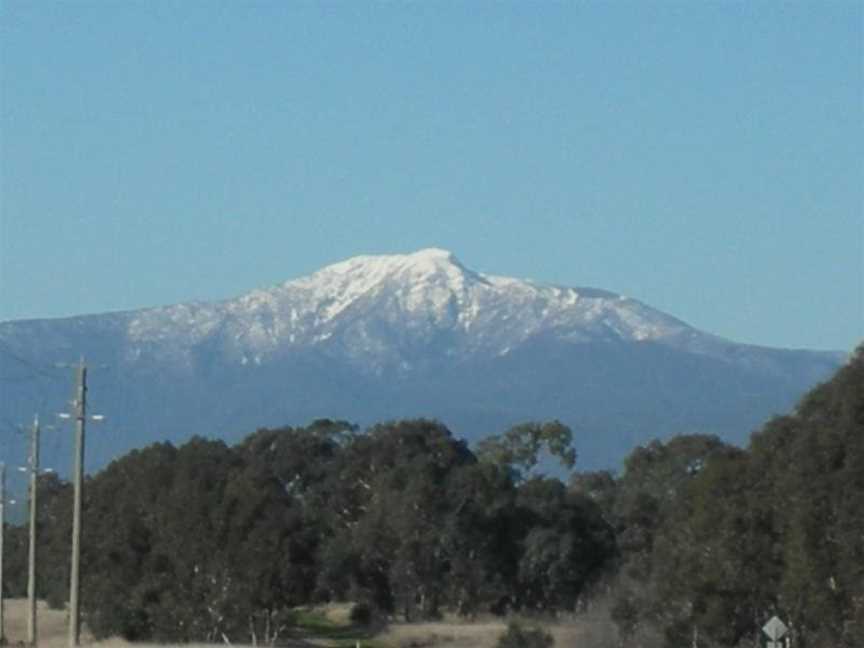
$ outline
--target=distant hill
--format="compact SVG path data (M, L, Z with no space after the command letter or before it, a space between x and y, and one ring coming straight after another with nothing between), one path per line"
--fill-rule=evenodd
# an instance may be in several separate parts
M158 308L57 319L0 322L0 426L9 457L24 457L24 438L10 431L14 423L28 422L36 411L46 417L65 409L72 392L72 372L50 368L58 361L74 361L83 355L92 366L89 399L94 412L105 413L108 422L89 435L88 468L97 468L124 451L158 440L183 440L195 433L235 440L261 426L303 424L320 417L347 419L362 425L400 417L434 416L468 439L483 437L523 420L558 418L575 430L580 468L615 466L634 445L650 438L693 432L711 432L738 443L773 414L789 410L800 396L843 364L844 354L747 346L704 333L639 301L597 289L560 287L473 272L444 250L430 249L407 255L357 257L322 269L314 274L222 302L182 304ZM69 434L45 433L44 463L67 472Z

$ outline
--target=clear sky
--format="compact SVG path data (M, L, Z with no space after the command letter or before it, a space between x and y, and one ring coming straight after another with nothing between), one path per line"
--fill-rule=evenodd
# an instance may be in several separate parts
M473 269L567 285L606 288L641 300L703 329L744 343L849 350L864 337L864 14L861 2L407 2L32 2L1 0L0 16L0 319L51 317L227 297L294 278L353 255L446 247Z

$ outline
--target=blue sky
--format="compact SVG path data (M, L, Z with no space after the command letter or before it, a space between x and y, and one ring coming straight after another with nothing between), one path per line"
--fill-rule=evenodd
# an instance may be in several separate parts
M448 248L473 269L568 285L606 288L640 299L701 328L739 341L776 346L850 349L864 337L864 16L861 2L656 3L646 2L324 2L39 2L0 2L0 319L49 317L227 297L296 277L355 254L401 252L432 246Z

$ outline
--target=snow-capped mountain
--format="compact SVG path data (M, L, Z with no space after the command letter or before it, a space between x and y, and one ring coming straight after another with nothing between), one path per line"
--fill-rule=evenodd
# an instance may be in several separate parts
M362 423L404 416L434 416L453 426L458 434L476 438L528 418L560 418L579 432L584 465L613 464L633 444L648 437L688 431L715 431L739 440L769 415L789 408L797 396L840 365L841 355L742 346L697 330L634 299L596 289L560 287L473 272L447 251L429 248L413 254L357 257L326 267L311 275L222 302L181 304L165 307L54 320L0 322L0 379L7 388L2 405L5 420L23 420L42 407L62 408L61 380L40 369L83 354L94 363L111 367L93 380L92 399L110 411L117 432L94 465L130 447L165 438L178 440L195 433L236 437L263 425L302 424L315 417L344 418Z
M327 267L309 276L220 303L183 304L128 313L123 317L132 360L148 350L175 354L177 362L190 362L196 347L206 340L218 338L224 351L236 357L241 363L259 363L291 348L328 347L338 342L338 353L368 369L383 370L386 366L408 368L410 359L432 341L447 335L447 345L439 351L452 355L503 355L536 336L549 333L566 342L585 343L601 340L628 342L657 342L704 353L721 353L729 344L691 328L682 322L632 299L597 289L550 286L512 278L481 274L468 269L447 251L433 248L406 255L360 256Z

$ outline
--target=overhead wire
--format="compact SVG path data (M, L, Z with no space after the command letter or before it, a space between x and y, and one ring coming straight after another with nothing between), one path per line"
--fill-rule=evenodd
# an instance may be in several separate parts
M36 412L45 415L52 419L55 412L45 412L50 392L56 391L56 383L65 382L69 379L56 369L67 368L63 365L43 366L21 355L4 340L0 340L0 355L13 361L24 371L24 375L5 375L0 370L0 383L15 383L51 381L54 390L31 387L36 393L35 398L37 403ZM111 451L112 459L117 458L116 444L110 444L103 438L105 430L103 428L90 443L96 459L101 464L106 463L106 449L113 446L115 450ZM49 446L44 454L48 457L59 458L65 448L61 432L64 427L58 425L56 429L57 433L49 435ZM8 446L12 436L11 432L21 433L21 428L5 415L0 415L0 432L2 432L3 444ZM104 365L93 368L106 369Z
M0 353L16 361L30 370L33 374L56 381L62 380L55 372L49 372L48 369L53 369L56 367L41 367L35 363L25 358L12 350L6 341L0 340Z
M0 365L0 383L30 384L26 388L26 400L35 405L33 414L37 414L46 422L54 419L55 411L48 411L49 401L57 398L58 383L68 382L65 372L56 371L61 367L42 365L27 358L17 351L6 341L0 339L0 358L5 359ZM10 457L23 453L27 454L27 445L22 438L25 434L27 426L20 422L14 422L5 411L0 416L0 441L3 447L3 455ZM49 451L44 454L56 463L61 454L62 435L52 432ZM50 424L42 426L43 430L55 431L54 426ZM21 414L20 408L16 408L16 416ZM1 370L11 368L14 373ZM10 465L19 462L7 461ZM45 434L41 442L45 444Z

